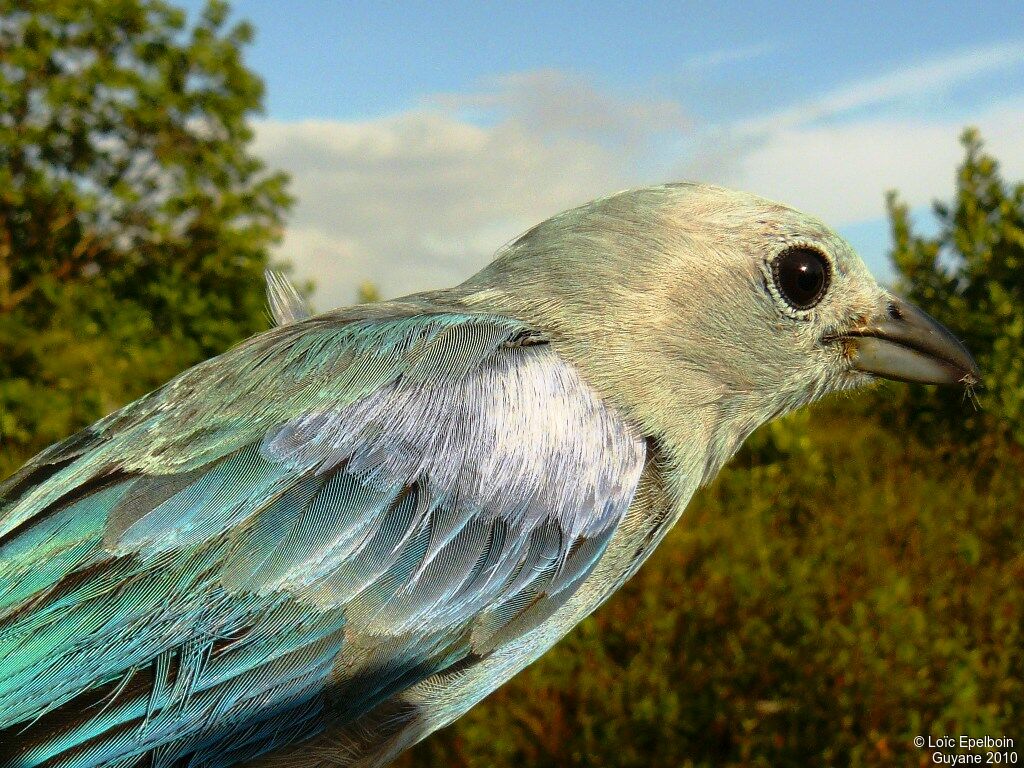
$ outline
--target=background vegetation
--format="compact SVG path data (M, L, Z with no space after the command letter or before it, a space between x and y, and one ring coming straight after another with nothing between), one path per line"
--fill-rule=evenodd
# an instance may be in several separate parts
M262 106L262 82L242 64L241 48L253 34L247 24L225 29L226 5L214 2L190 29L183 13L164 3L145 0L0 0L0 438L0 474L6 474L31 453L162 383L175 373L267 326L261 287L268 247L277 237L289 202L282 173L269 173L248 150L252 132L248 119Z
M970 734L1024 738L1024 549L1021 542L1024 489L1024 184L1006 182L976 133L968 131L951 201L935 205L936 235L917 235L907 206L893 193L888 199L898 288L952 328L976 355L987 379L974 404L960 391L892 385L825 403L761 430L715 482L699 494L681 523L635 579L553 651L458 722L401 759L404 766L679 766L928 765L930 754L911 746L915 734ZM251 156L249 119L260 110L262 83L243 64L240 51L252 34L245 24L226 29L224 5L214 3L193 27L170 5L146 0L39 0L27 6L0 0L0 477L37 450L266 325L261 273L290 202L285 179ZM376 298L370 285L359 298Z

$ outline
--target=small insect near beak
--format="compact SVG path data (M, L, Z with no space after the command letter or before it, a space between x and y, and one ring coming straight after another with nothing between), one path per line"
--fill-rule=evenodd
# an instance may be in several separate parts
M962 384L970 387L980 382L980 371L970 353L950 331L918 307L895 296L890 296L884 308L853 329L829 338L843 342L852 367L858 371L893 380L933 384Z

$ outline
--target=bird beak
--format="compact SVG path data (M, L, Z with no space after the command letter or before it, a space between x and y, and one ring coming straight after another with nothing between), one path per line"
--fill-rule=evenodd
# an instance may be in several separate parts
M864 373L900 381L934 384L976 384L980 379L980 370L971 355L949 330L919 308L895 296L889 296L884 308L848 332L832 337L843 342L853 368Z

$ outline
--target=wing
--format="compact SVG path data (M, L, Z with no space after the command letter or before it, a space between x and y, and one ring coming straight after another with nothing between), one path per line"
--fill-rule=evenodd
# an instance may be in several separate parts
M13 766L131 766L144 754L156 765L230 765L362 715L425 677L486 656L543 622L567 599L591 570L629 504L642 468L644 445L532 329L511 318L426 311L420 304L391 304L288 323L187 372L161 389L40 455L0 488L0 736Z

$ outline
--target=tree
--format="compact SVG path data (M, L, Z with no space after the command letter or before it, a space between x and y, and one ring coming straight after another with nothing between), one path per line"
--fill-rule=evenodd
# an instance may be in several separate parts
M290 200L284 174L269 171L251 152L251 116L262 110L263 82L243 65L242 50L254 33L248 24L227 25L227 4L212 0L192 25L183 12L160 0L0 0L0 476L46 445L266 325L261 281L270 245L277 241Z
M1024 183L1009 184L1000 175L998 162L984 151L982 139L976 129L966 129L961 138L966 154L957 172L955 199L950 203L935 202L933 209L940 228L934 237L915 234L908 206L893 191L886 197L894 243L891 257L898 276L898 289L950 328L974 354L982 370L983 382L977 393L978 411L964 407L964 394L944 388L918 388L900 395L896 411L907 413L911 424L931 437L963 433L964 429L990 442L1004 435L1024 445L1024 358L1020 351L1024 342Z
M356 299L359 304L376 302L381 300L381 295L378 287L371 281L364 281L358 286Z

